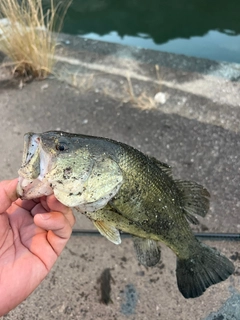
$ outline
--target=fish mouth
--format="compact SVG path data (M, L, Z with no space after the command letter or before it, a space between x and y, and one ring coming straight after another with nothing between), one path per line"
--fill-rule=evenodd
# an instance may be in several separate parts
M38 198L45 195L46 196L52 194L53 190L50 184L45 177L48 172L51 163L51 159L50 155L45 152L42 147L41 138L39 134L27 133L24 137L24 148L23 152L22 165L18 172L19 176L17 190L19 197L23 199L31 199Z

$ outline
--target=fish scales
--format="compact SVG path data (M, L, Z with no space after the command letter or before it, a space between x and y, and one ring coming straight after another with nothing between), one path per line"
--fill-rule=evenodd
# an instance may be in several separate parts
M193 239L191 232L188 232L188 225L185 220L184 213L182 212L181 203L179 198L178 191L173 180L156 165L152 160L135 149L124 146L127 152L120 152L118 157L119 165L124 173L124 183L121 187L118 194L111 200L111 204L124 216L135 222L149 234L153 234L154 239L162 240L167 243L174 241L175 247L171 245L175 252L179 252L177 248L183 237ZM180 223L182 226L181 233L178 231ZM138 174L140 170L141 175ZM128 232L130 230L123 230ZM171 230L176 232L171 232Z

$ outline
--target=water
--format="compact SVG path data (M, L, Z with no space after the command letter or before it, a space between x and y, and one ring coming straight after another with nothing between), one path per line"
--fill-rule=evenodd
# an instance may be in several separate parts
M222 61L236 62L240 63L240 25L239 20L240 4L240 0L228 0L228 2L220 0L137 0L74 0L67 14L63 30L64 32L93 39L135 46L157 50Z

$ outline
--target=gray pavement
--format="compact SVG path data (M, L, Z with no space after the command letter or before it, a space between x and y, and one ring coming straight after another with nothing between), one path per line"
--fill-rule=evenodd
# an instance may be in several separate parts
M21 161L24 133L30 131L40 132L55 129L73 132L107 137L124 142L171 165L176 178L195 180L208 188L211 194L211 208L209 213L194 230L210 232L240 232L239 212L240 208L240 161L239 157L240 137L240 69L239 65L215 62L111 44L81 39L61 34L56 77L40 82L33 82L20 89L17 83L6 80L8 76L6 69L0 76L0 105L1 111L0 142L1 148L0 179L16 177ZM210 288L202 297L192 300L185 300L178 291L175 273L175 257L169 249L163 246L161 263L157 267L146 269L138 264L133 249L131 239L124 239L120 246L116 246L101 237L72 237L62 255L49 275L29 298L3 318L10 319L176 319L201 319L214 320L240 319L239 309L235 306L240 294L240 258L238 242L207 242L221 251L233 260L236 267L235 274L226 281ZM107 306L99 302L100 298L98 278L106 268L110 268L112 279L111 304ZM94 229L90 222L84 217L77 214L76 228ZM154 96L161 91L160 103L155 103Z

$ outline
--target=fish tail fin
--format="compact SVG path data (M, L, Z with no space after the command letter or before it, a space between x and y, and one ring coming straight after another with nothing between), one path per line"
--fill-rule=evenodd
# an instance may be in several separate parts
M212 285L216 284L227 279L234 271L234 267L233 263L224 256L220 254L217 250L213 249L202 243L199 243L199 249L195 252L193 256L188 259L177 259L177 268L176 270L178 287L180 291L185 298L194 298L199 296L203 294L206 289Z

